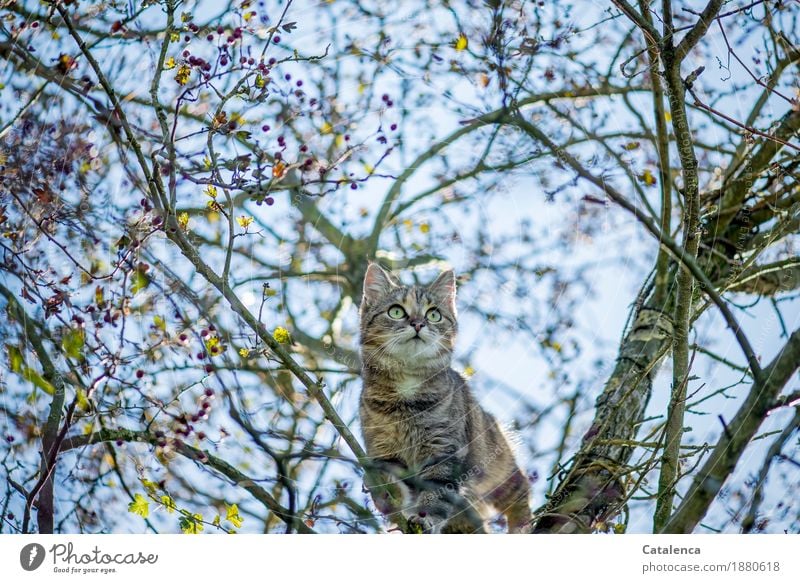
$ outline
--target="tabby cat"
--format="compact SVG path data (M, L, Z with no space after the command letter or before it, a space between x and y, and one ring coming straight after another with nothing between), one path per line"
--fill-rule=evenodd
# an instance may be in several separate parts
M480 407L463 377L451 368L457 328L456 299L456 279L452 270L446 271L427 287L403 285L396 277L375 263L370 263L364 279L360 318L363 388L360 401L360 418L368 455L386 472L387 479L398 482L407 496L402 511L414 530L425 532L482 532L484 520L491 516L492 508L505 514L509 532L520 532L531 518L528 502L530 484L516 462L505 436L492 416Z

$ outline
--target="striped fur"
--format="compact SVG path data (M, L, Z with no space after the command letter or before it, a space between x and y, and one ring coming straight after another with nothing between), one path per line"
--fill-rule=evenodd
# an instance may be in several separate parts
M510 532L519 532L530 519L528 482L515 460L507 440L494 418L482 409L470 391L465 379L450 367L457 330L456 285L454 272L446 271L427 287L405 286L393 275L372 262L366 272L360 317L363 388L360 403L360 418L368 453L375 461L399 469L386 479L398 480L401 475L408 497L402 513L424 532L471 532L475 530L464 508L451 493L458 491L483 520L491 517L492 509L505 513Z

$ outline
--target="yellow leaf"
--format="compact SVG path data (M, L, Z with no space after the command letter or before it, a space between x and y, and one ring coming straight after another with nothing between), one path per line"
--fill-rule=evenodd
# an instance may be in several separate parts
M279 178L283 177L286 171L287 166L283 161L279 160L275 162L272 170L272 174L274 178Z
M648 186L652 186L656 184L656 179L650 169L646 169L640 177L640 179L644 184Z
M175 511L177 507L173 499L168 495L162 495L160 498L162 504L167 512L171 514Z
M459 52L465 50L468 46L468 39L462 32L458 37L455 43L455 50Z
M333 127L329 122L325 121L322 125L320 130L323 135L325 134L329 134L333 131Z
M163 317L162 317L158 315L154 315L153 320L154 326L162 331L166 331L166 323Z
M638 149L640 145L640 142L636 141L632 142L629 142L624 145L624 149L628 151L632 151Z
M403 224L407 231L411 231L413 227L413 222L409 219L405 219L403 222Z
M239 351L239 355L243 358L248 358L250 353L250 350L247 348L240 348Z
M176 63L174 57L170 57L165 61L164 65L164 69L166 70L170 70L176 67Z
M476 372L474 368L470 365L469 365L464 369L463 373L465 377L469 378L473 376L474 376L475 372Z
M250 217L242 215L242 216L236 218L236 220L240 227L244 228L242 229L247 229L249 226L254 221L253 217Z
M216 187L212 185L208 185L205 191L207 195L213 199L216 199L218 192Z
M147 518L149 514L149 501L137 492L134 496L134 500L128 506L128 512L139 515L144 518Z
M183 212L179 214L177 218L179 226L182 230L186 230L188 226L189 220L189 216L187 212Z
M179 67L177 72L175 76L175 81L180 85L185 85L189 80L191 73L191 68L187 65L184 64Z
M419 226L419 230L424 234L428 233L430 231L430 227L428 223L421 223Z
M672 117L670 112L665 112L664 117L665 117L665 121L669 123L670 122L672 121Z
M155 482L145 479L141 479L141 482L146 491L151 495L155 495L158 486Z
M287 329L281 327L277 327L273 333L273 338L279 343L285 344L290 342L290 335Z
M238 510L237 504L231 504L233 505L227 506L226 519L232 523L236 528L240 528L243 523L243 518L239 515Z

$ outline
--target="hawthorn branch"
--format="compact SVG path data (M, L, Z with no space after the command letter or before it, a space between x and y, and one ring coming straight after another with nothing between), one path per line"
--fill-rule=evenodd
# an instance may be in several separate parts
M284 507L268 492L247 476L230 464L207 451L201 450L187 444L177 439L173 444L177 453L188 459L209 467L231 480L233 484L246 490L276 516L302 534L315 534L314 530L307 526L300 516ZM60 448L61 452L111 441L139 442L156 445L159 439L154 434L144 431L136 431L125 429L102 429L89 434L70 437L63 441Z

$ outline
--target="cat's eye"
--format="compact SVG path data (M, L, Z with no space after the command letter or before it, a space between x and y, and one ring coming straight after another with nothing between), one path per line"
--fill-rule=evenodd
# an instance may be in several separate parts
M432 323L437 323L442 320L442 316L438 309L432 307L426 314L426 319Z
M406 312L401 306L397 305L392 305L388 311L388 315L393 319L398 320L402 319L406 316Z

